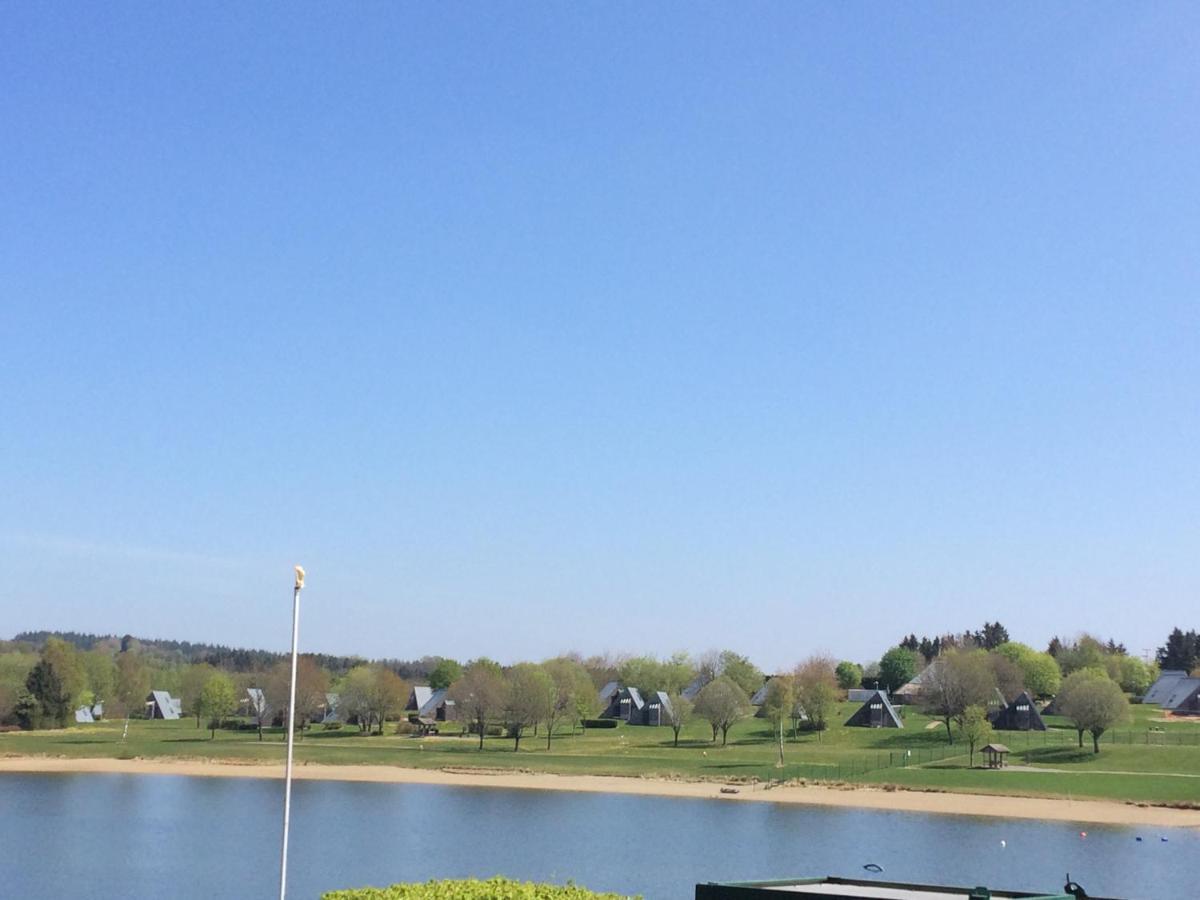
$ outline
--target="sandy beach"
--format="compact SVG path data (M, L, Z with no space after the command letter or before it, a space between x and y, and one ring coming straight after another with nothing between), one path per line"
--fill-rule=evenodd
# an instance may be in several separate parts
M742 802L766 802L923 813L1031 819L1089 824L1200 827L1200 810L1182 810L1105 801L1015 797L880 789L860 787L733 785L737 793L722 793L723 784L705 781L493 771L425 769L363 765L298 765L294 771L296 779L431 785L643 795ZM46 774L103 773L248 778L283 778L283 765L202 760L82 759L29 756L0 758L0 773L33 773Z

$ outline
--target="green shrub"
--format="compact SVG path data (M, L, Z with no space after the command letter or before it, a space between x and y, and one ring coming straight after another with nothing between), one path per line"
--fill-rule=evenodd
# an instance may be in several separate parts
M323 895L322 900L625 900L622 895L592 892L571 883L560 885L520 882L498 877L485 880L451 880L398 884L383 888L367 888L333 891Z
M582 724L586 728L616 728L619 723L617 719L585 719Z

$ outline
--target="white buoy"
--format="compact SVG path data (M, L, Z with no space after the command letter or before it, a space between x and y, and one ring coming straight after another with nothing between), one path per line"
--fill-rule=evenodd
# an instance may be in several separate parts
M1002 849L1006 848L1006 840L1002 839L1001 838L1000 845Z

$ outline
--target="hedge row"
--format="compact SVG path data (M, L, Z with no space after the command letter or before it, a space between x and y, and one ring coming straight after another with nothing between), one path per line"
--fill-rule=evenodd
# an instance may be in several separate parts
M617 719L585 719L582 724L586 728L616 728L619 723Z
M606 893L595 893L570 883L563 885L542 884L509 880L501 877L495 877L487 880L449 880L399 884L383 888L365 888L335 891L324 894L321 900L629 900L621 895Z

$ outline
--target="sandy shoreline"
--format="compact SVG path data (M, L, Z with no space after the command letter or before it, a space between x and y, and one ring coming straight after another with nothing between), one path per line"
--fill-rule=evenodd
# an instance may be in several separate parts
M844 789L813 785L770 788L762 785L737 785L737 794L721 793L721 783L630 777L486 771L437 770L365 765L298 765L295 770L296 779L606 793L749 802L773 802L841 808L1030 819L1095 824L1200 827L1200 811L1138 806L1114 801L1032 798L860 788ZM103 773L282 779L283 765L210 760L86 759L43 757L0 757L0 773L37 773L42 774Z

